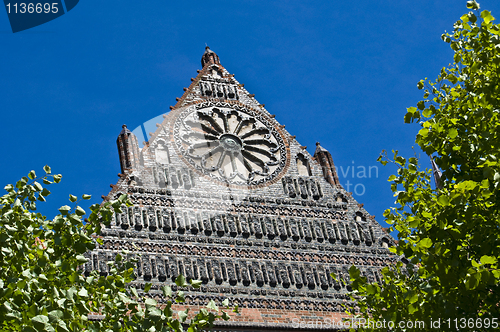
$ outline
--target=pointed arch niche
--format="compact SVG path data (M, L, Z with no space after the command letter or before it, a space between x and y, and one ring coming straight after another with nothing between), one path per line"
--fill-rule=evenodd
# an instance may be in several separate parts
M156 162L160 164L169 164L170 162L170 158L168 148L164 140L160 139L157 144L155 150L155 152Z
M299 175L304 176L310 176L312 175L309 161L303 154L299 153L296 158L296 162Z

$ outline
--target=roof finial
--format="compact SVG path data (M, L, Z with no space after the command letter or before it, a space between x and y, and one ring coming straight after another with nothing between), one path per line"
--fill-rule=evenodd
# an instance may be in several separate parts
M128 129L126 124L123 124L122 127L122 132L121 130L120 135L122 135L127 134L132 132Z
M328 152L327 150L320 145L320 142L316 142L316 148L315 155L318 152L323 152L321 151Z
M219 58L216 53L212 51L208 45L206 45L204 54L203 55L201 61L202 67L205 67L205 65L210 64L220 64L219 59Z

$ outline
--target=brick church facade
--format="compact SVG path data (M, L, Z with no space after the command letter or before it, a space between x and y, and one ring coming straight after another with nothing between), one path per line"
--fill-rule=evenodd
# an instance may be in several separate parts
M344 311L341 304L349 301L345 284L332 279L330 274L334 273L347 283L349 279L348 268L354 263L369 280L379 280L379 270L399 259L387 249L394 242L374 219L339 183L331 154L318 144L313 156L299 143L220 63L218 56L207 47L202 57L202 68L185 91L141 150L136 136L124 126L117 140L121 169L120 179L105 199L112 199L127 193L134 206L124 208L124 213L116 215L112 224L102 232L103 243L90 254L85 269L107 273L106 262L123 249L139 256L134 284L140 291L148 281L153 284L150 293L161 302L161 287L166 283L171 284L178 274L203 281L202 288L187 290L187 305L195 311L212 299L219 303L228 297L231 306L238 305L241 311L226 322L217 322L217 330L260 331L272 330L291 331L326 327L328 322L339 321Z

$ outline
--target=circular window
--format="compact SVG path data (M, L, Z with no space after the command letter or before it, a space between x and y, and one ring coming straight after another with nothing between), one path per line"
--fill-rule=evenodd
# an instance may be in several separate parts
M238 105L227 104L221 103L215 106L206 103L189 107L177 117L173 129L176 148L186 161L197 170L209 177L223 183L246 186L253 186L265 183L278 177L286 167L287 153L285 141L280 133L267 119L257 112Z

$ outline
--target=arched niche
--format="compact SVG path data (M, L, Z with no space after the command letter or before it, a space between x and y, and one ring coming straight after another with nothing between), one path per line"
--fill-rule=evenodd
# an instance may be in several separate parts
M386 236L383 236L378 242L381 247L385 248L389 248L394 246L394 242Z
M366 217L362 214L364 213L362 213L358 211L357 213L356 211L355 217L356 221L361 222L366 222Z
M168 148L164 140L158 140L157 145L156 143L155 154L156 162L160 164L169 164L170 160Z
M299 175L304 176L311 176L311 170L309 160L302 154L298 154L296 158L296 162Z
M348 203L348 200L347 199L343 194L339 193L338 194L336 197L336 201L339 203Z

